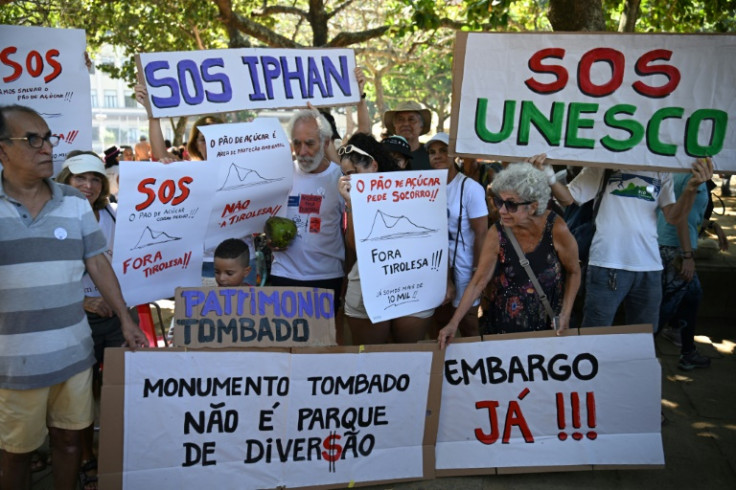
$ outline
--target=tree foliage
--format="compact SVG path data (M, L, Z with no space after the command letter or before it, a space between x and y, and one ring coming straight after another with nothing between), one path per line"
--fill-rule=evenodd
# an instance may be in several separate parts
M696 32L736 32L736 0L604 0L604 9L607 15L607 30L616 30L632 32L677 32L681 33ZM620 19L627 16L635 21L634 29L624 29L620 24ZM638 13L632 7L632 3L639 4Z
M104 44L112 44L123 49L127 60L122 66L102 65L100 69L134 84L134 54L142 52L173 51L249 46L294 47L353 47L371 82L368 93L375 102L372 106L374 118L378 120L381 113L406 98L418 100L432 109L439 118L437 129L445 128L450 106L452 67L452 43L455 31L596 30L642 32L736 32L736 0L384 0L380 2L363 0L160 0L117 2L103 0L52 0L18 1L0 0L0 22L8 24L81 27L86 29L92 51Z

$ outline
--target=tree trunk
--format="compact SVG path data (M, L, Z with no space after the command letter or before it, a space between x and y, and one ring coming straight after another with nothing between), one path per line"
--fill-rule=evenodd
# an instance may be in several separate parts
M445 122L449 116L444 109L442 109L437 111L438 122L437 125L437 132L446 132L445 126Z
M635 32L635 26L640 14L640 0L625 0L624 10L620 19L618 31L621 32Z
M183 143L183 138L188 120L188 116L182 116L177 119L175 123L172 117L170 120L174 134L174 139L172 145L178 147Z
M555 31L605 31L605 19L603 13L602 0L550 0L550 7L548 13L548 18L552 26Z
M317 47L326 45L328 41L328 27L327 22L328 18L324 6L324 0L309 0L309 12L308 16L313 34L313 46Z

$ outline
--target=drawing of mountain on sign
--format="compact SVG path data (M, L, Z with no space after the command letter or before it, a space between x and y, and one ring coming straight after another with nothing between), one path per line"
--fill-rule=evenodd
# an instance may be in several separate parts
M146 226L142 233L138 243L130 250L144 248L148 246L179 240L182 238L180 237L174 237L169 235L165 232L157 232L150 229L150 227Z
M269 179L262 176L255 170L238 166L231 162L227 175L223 184L218 190L228 190L249 187L266 184L283 180L284 177Z
M433 229L418 225L405 216L393 216L378 210L375 215L373 223L367 237L360 240L367 241L385 240L404 237L402 238L422 237L430 235L438 231L437 229Z

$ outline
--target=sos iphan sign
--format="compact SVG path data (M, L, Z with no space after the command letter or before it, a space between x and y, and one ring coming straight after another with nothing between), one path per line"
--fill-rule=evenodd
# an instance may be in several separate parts
M552 160L587 165L627 166L641 168L652 167L675 170L689 168L694 158L713 157L717 171L736 171L736 89L732 82L736 77L736 67L732 62L736 53L736 37L724 35L525 34L459 33L456 40L453 91L452 143L456 153L463 155L488 156L509 160L522 159L537 153L547 153Z
M153 118L215 113L249 109L265 109L305 107L309 101L313 106L356 104L360 97L354 73L355 65L354 52L350 49L296 49L241 48L235 49L155 53L141 53L137 58L139 75L147 86Z

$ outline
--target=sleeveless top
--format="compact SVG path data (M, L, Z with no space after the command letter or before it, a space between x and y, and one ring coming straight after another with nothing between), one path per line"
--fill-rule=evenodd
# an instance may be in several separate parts
M496 225L499 238L499 252L495 270L488 287L489 299L484 305L481 326L483 333L508 333L551 329L551 320L547 317L545 309L527 273L522 266L500 220ZM561 309L563 294L563 269L553 245L552 228L557 215L553 212L549 212L541 239L534 250L525 254L554 311L558 313Z

